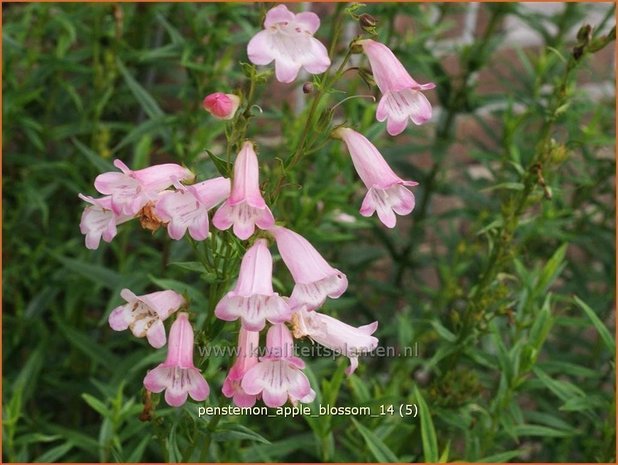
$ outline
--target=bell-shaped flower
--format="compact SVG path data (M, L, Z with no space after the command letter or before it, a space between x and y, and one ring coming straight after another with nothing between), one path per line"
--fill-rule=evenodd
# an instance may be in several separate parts
M307 336L314 341L330 349L334 352L349 357L350 365L346 370L346 374L350 375L357 369L359 356L371 352L377 347L378 339L372 335L377 329L378 325L377 321L361 327L354 327L327 315L314 311L308 311L302 307L293 315L294 334L296 338Z
M88 249L97 249L100 243L101 238L108 243L117 235L117 225L132 219L132 216L122 215L117 215L112 209L112 203L111 196L108 196L96 199L92 197L79 194L79 198L91 204L85 208L82 214L80 224L80 232L85 235L85 244Z
M95 187L100 193L111 196L111 208L117 214L134 216L150 201L155 201L159 192L173 185L174 181L189 181L194 179L194 174L189 170L177 164L161 164L135 171L131 170L120 160L115 160L114 164L121 172L109 172L101 174L95 179Z
M240 97L233 94L227 94L220 92L216 92L205 97L203 101L203 108L211 114L215 118L223 120L229 120L233 118L240 104Z
M185 299L179 294L171 290L160 291L138 296L128 289L122 289L120 295L127 303L116 308L111 313L108 320L112 329L116 331L122 331L129 328L136 337L147 337L149 343L156 348L164 346L166 342L166 335L163 321L185 304Z
M189 396L196 401L203 401L209 396L209 388L208 384L198 369L193 364L193 352L194 336L192 327L188 319L188 313L180 312L170 331L168 349L166 360L155 368L149 371L144 379L143 384L148 391L158 393L165 390L165 400L170 406L178 407L184 404Z
M242 327L240 328L237 352L237 357L224 382L222 389L223 394L228 398L232 398L235 405L241 407L252 407L255 403L258 396L247 394L241 386L241 382L248 370L258 364L259 338L259 332L255 331L248 331Z
M292 336L288 328L283 324L272 325L267 334L266 354L259 362L245 373L241 383L242 389L249 395L262 395L263 402L269 407L275 408L281 406L289 400L295 403L299 401L304 403L311 402L315 397L315 393L311 388L309 381L302 370L305 366L303 361L294 355L294 348Z
M356 171L368 190L360 209L361 215L368 217L377 211L379 219L386 227L393 228L396 224L395 212L400 215L407 215L414 209L415 201L413 193L404 186L418 186L416 181L404 181L395 174L378 150L369 140L359 133L349 128L341 127L334 131L333 136L341 138L348 148Z
M260 331L264 328L266 319L274 324L289 320L291 316L291 310L283 298L273 291L272 280L272 258L265 239L258 239L253 246L246 251L241 264L239 275L235 288L224 296L215 308L215 315L219 318L226 321L233 321L240 318L243 327L250 331Z
M394 136L403 132L407 126L409 119L415 124L420 125L428 121L432 115L432 106L421 91L435 88L435 83L419 84L414 80L389 48L385 45L370 39L358 41L368 58L375 81L383 95L378 104L376 115L377 120L381 122L387 120L387 130L390 135Z
M248 43L247 52L250 61L257 65L267 65L275 60L275 74L278 81L285 83L293 82L296 78L301 67L311 74L319 74L325 72L330 65L330 60L325 46L312 36L320 26L320 19L315 13L309 12L294 13L289 11L285 5L278 5L267 12L264 23L264 29L256 34Z
M234 234L242 240L246 240L254 233L256 224L260 229L268 229L274 225L274 217L263 199L259 186L259 170L257 157L252 142L246 140L235 161L231 192L230 196L216 212L212 221L214 226L221 230L227 230L233 225Z
M327 297L338 298L346 291L348 283L346 275L340 271L330 266L314 247L302 236L286 228L280 227L275 227L270 230L275 237L278 249L282 258L293 277L295 284L293 291L288 302L293 311L298 305L306 305L309 310L317 308L323 304Z
M188 230L191 237L198 241L205 240L208 236L209 228L208 211L222 202L230 195L230 180L223 177L217 177L193 185L185 186L177 182L175 183L176 191L163 192L156 204L155 211L157 217L162 221L167 223L167 230L170 237L175 240L181 239Z

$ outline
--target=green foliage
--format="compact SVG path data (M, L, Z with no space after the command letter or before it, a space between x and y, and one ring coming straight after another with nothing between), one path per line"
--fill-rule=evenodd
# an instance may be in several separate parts
M341 59L349 49L341 38L347 24L365 12L377 19L376 38L388 44L419 82L436 81L435 101L441 110L431 122L392 139L375 119L375 104L371 99L346 97L379 93L370 83L364 58L316 78L298 113L286 101L300 89L273 84L271 69L246 64L245 44L257 32L268 5L211 3L31 4L4 4L3 17L3 290L3 460L14 462L43 461L383 461L615 461L615 338L612 331L615 273L615 121L614 96L593 102L580 84L614 79L590 64L614 38L597 32L613 19L613 9L591 29L572 30L589 21L585 4L571 3L551 18L513 4L482 4L480 11L488 21L471 42L453 46L454 70L434 43L459 29L456 20L468 6L453 4L372 4L361 6L314 4L323 14L320 38ZM200 243L170 240L163 229L150 234L133 221L122 225L114 242L86 251L78 225L83 205L76 194L95 195L91 182L118 157L134 168L174 161L194 169L200 180L227 173L244 137L258 141L263 189L277 220L306 236L330 261L347 274L351 286L341 299L328 301L324 312L359 326L378 319L380 346L398 349L394 357L362 357L357 373L345 377L346 360L308 358L307 374L317 395L314 405L369 407L372 415L274 416L199 416L195 402L174 410L142 388L143 375L164 358L143 341L110 330L106 320L125 286L138 293L170 288L187 295L197 328L196 345L223 348L235 345L237 328L214 319L213 308L235 278L244 246L227 233ZM392 231L358 213L363 191L341 142L330 139L330 128L345 121L374 141L398 175L418 181L416 209ZM214 90L242 94L246 103L231 126L211 118L201 108L201 99ZM506 18L517 18L536 31L545 44L537 49L514 49L507 59L500 52ZM219 391L232 360L196 353L196 361L212 388L207 407L230 404ZM275 288L287 296L293 283L276 256ZM482 85L490 76L499 81L496 88ZM341 214L354 216L355 222L340 221ZM401 29L400 16L413 26Z

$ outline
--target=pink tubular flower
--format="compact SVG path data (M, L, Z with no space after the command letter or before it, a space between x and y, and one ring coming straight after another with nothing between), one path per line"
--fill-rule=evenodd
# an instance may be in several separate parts
M240 104L240 99L237 95L218 92L216 92L205 97L203 101L203 108L211 114L214 118L225 120L229 120L233 118Z
M111 196L108 196L96 199L92 197L79 194L79 198L91 204L85 208L82 214L80 224L80 232L85 235L85 244L87 248L93 250L98 248L101 238L108 243L116 236L117 232L116 226L131 219L131 216L115 214L112 210L112 203Z
M179 183L175 183L177 191L165 192L156 203L155 213L163 222L167 222L168 235L175 240L181 239L188 230L191 237L197 241L206 240L209 230L208 211L226 199L230 192L230 180L223 177L218 177L185 187Z
M242 261L238 280L234 289L221 299L215 309L215 315L219 318L226 321L233 321L240 318L244 328L250 331L260 331L264 328L266 319L274 324L286 321L291 317L291 311L284 299L272 290L272 258L265 239L258 239L252 247L246 251Z
M122 331L129 328L136 337L147 337L149 343L157 349L166 344L166 336L163 321L185 304L184 298L179 294L171 290L155 292L141 296L137 296L128 289L122 289L120 295L127 303L118 307L111 312L108 320L112 329L116 331Z
M356 171L368 190L360 210L361 215L369 217L376 211L380 220L386 227L393 228L396 224L395 212L400 215L407 215L414 209L415 203L414 195L404 186L415 186L419 183L412 181L404 181L395 174L377 149L369 140L359 133L349 128L341 127L336 130L333 135L342 139L345 143L350 153Z
M268 229L274 225L274 217L262 197L259 187L259 170L257 157L252 142L246 140L235 161L231 193L229 197L215 214L212 221L214 226L221 230L228 230L232 224L234 233L240 240L246 240L254 233L256 224L260 229Z
M432 115L432 106L421 91L435 88L435 83L419 84L413 79L401 63L387 46L370 39L358 41L369 60L374 79L383 95L378 104L376 116L377 120L381 122L387 120L387 130L390 135L394 136L404 132L410 118L415 125L420 125L428 121Z
M350 375L357 369L359 356L372 351L377 347L378 339L372 336L378 326L378 321L356 328L327 315L314 311L308 311L304 308L300 308L292 317L294 328L294 336L298 338L306 336L337 353L347 356L350 360L350 365L346 370L346 374Z
M320 26L320 18L313 12L304 12L296 14L289 11L285 5L278 5L267 12L264 24L264 29L256 34L247 45L247 53L250 61L257 65L266 65L275 60L275 72L277 80L284 83L289 83L295 80L301 67L311 74L321 74L330 66L330 60L325 46L312 36Z
M283 324L278 324L273 326L268 330L266 347L267 355L260 358L259 362L245 373L241 383L242 389L249 395L262 395L263 402L269 407L274 408L279 407L286 403L288 399L294 403L298 401L305 403L313 401L315 395L306 376L302 371L305 362L293 355L293 341L289 329Z
M101 173L95 180L95 189L105 195L111 195L111 208L117 214L135 216L150 200L156 200L157 194L172 185L175 181L188 181L194 179L193 173L187 169L177 164L162 164L135 171L130 170L121 160L115 160L113 164L123 172L113 172Z
M241 385L242 380L247 372L254 366L258 364L259 336L259 332L252 331L248 331L241 327L239 334L237 358L226 378L223 385L222 392L228 398L232 398L235 405L241 407L252 407L255 403L258 395L250 395L245 392Z
M346 275L340 271L330 266L312 245L300 235L286 228L280 227L275 227L270 230L275 237L280 254L295 281L295 285L288 304L292 310L301 305L306 305L308 310L312 310L322 305L327 297L338 298L346 291L348 283Z
M189 394L196 401L203 401L209 396L209 388L208 384L199 371L193 364L193 348L194 338L192 326L189 322L187 313L181 312L176 320L172 325L170 331L168 351L166 360L155 368L149 371L144 379L143 384L148 391L158 393L165 390L165 400L170 406L179 407L185 403Z

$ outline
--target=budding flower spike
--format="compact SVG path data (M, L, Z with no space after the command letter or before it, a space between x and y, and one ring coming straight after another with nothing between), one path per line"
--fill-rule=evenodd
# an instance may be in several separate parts
M302 236L284 227L274 227L269 231L274 235L280 255L296 282L288 303L292 311L301 305L305 305L309 311L322 305L327 297L336 298L340 297L347 288L348 282L345 274L329 265L314 247Z
M91 204L85 208L82 214L80 224L80 232L85 235L85 244L87 248L93 250L98 248L101 238L106 242L110 243L117 233L116 226L133 218L132 216L115 214L112 208L112 201L111 196L108 196L96 199L92 197L79 194L79 198Z
M378 325L377 321L361 327L354 327L332 317L315 311L308 311L302 306L292 317L294 329L294 337L298 338L307 336L314 341L332 350L336 353L345 355L350 359L350 365L345 371L347 375L351 375L358 366L358 357L374 350L378 344L378 338L371 336L377 329Z
M120 160L115 160L114 164L121 172L109 172L101 174L95 179L95 188L102 194L111 196L111 207L115 214L134 216L150 201L155 201L159 193L172 185L174 180L185 181L192 181L195 176L191 171L177 164L161 164L135 171L131 170Z
M163 323L167 318L186 303L184 298L179 294L171 290L160 291L138 296L128 289L122 289L120 295L127 303L116 308L111 313L108 320L112 329L116 331L122 331L129 328L136 337L147 337L149 343L155 348L160 348L166 344L166 335Z
M240 97L233 94L227 94L219 92L215 92L205 97L203 101L203 108L211 114L215 118L223 120L229 120L233 118L240 104Z
M242 380L247 372L254 366L258 364L259 336L259 332L255 331L248 331L241 327L239 334L237 357L224 382L222 389L223 394L228 398L232 398L235 405L239 407L252 407L255 403L259 395L251 395L246 393L241 385Z
M165 400L170 406L179 407L183 405L189 396L196 401L203 401L208 397L210 389L207 382L193 363L193 352L194 336L192 327L189 322L187 313L181 312L172 326L170 330L167 358L164 362L148 372L143 382L145 388L149 391L157 393L165 391Z
M238 280L234 289L221 299L215 309L215 315L219 318L226 321L234 321L240 318L243 328L252 331L260 331L264 328L266 319L272 323L281 323L290 319L291 311L284 299L277 293L273 292L272 279L272 258L265 239L258 239L253 246L246 251L241 264Z
M180 240L188 230L191 237L198 241L205 240L208 236L209 231L208 216L208 211L221 203L230 195L230 180L223 177L218 177L188 186L175 182L176 191L164 192L156 204L155 211L160 220L167 223L167 230L170 237L175 240Z
M370 39L357 41L361 46L369 61L375 81L383 95L378 104L376 115L377 120L381 122L387 120L387 132L393 136L403 133L410 119L414 124L420 125L431 119L432 113L432 106L421 91L435 88L435 83L419 84L414 80L389 48L385 45Z
M259 32L252 38L247 47L247 53L250 61L257 65L267 65L275 60L275 74L278 81L289 84L295 80L301 67L311 74L319 74L325 72L331 64L326 47L319 41L312 36L320 26L320 18L314 12L302 12L297 14L291 13L285 5L278 5L267 12L264 23L264 30Z
M252 142L246 140L234 163L234 171L230 196L215 214L212 221L214 226L221 230L227 230L233 225L234 234L241 240L246 240L254 233L256 224L260 229L267 229L273 226L275 222L273 215L263 199L259 186L259 169L257 156Z
M265 405L272 408L280 407L289 400L293 403L299 402L308 403L314 401L315 395L306 376L302 371L305 365L303 361L294 355L294 346L292 336L288 328L283 324L277 324L268 329L266 347L266 356L260 358L259 362L245 373L241 383L242 389L249 395L261 395Z
M389 228L394 228L396 224L396 218L395 214L404 215L411 213L415 205L415 199L413 194L406 186L412 187L419 184L414 181L404 181L395 174L375 146L361 134L349 128L341 127L334 131L333 136L343 140L349 151L356 171L368 190L360 209L361 216L369 217L376 211L381 222Z

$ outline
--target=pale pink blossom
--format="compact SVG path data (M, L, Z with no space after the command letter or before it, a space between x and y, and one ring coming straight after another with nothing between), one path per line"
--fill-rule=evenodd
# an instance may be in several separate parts
M405 186L417 186L418 182L402 180L395 174L378 150L369 140L359 133L349 128L341 127L336 130L333 135L342 139L348 148L356 171L368 190L360 209L360 214L369 218L376 210L381 223L392 229L396 224L395 212L400 215L407 215L414 209L415 199L413 193Z
M289 400L294 403L299 401L305 403L313 401L315 395L306 376L302 370L305 366L303 361L294 355L294 348L292 336L288 328L283 324L272 325L267 334L266 351L267 355L260 358L259 362L245 373L241 383L242 389L249 395L262 395L263 402L269 407L275 408L281 406Z
M79 194L79 198L91 204L85 208L82 214L80 224L80 232L85 235L85 244L88 249L97 249L100 243L101 238L106 242L110 243L117 233L117 225L130 220L133 216L119 215L113 212L111 196L102 197L97 199L92 197Z
M241 385L242 380L247 372L249 370L258 363L259 339L259 332L253 331L248 331L241 326L239 334L237 357L224 382L222 390L223 394L228 398L232 398L235 405L241 407L252 407L255 403L258 395L250 395L245 392Z
M230 180L223 177L217 177L193 185L185 186L177 182L175 183L176 191L167 191L162 194L156 204L155 213L162 222L167 223L167 230L170 237L175 240L181 239L188 230L191 237L198 241L205 240L208 236L209 230L208 211L222 202L230 195Z
M330 60L325 46L318 40L313 37L320 25L320 19L315 13L309 12L294 13L289 11L285 5L278 5L267 12L264 24L264 29L256 34L248 43L247 52L250 62L259 65L267 65L275 60L275 74L278 81L288 83L295 80L301 67L311 74L319 74L325 72L330 65Z
M221 230L227 230L233 225L234 234L242 240L246 240L254 233L256 224L260 229L268 229L274 225L274 217L263 199L259 186L259 171L258 160L252 142L246 140L234 163L234 171L230 196L216 212L212 221L214 226Z
M306 305L309 310L317 308L323 304L327 297L338 298L346 291L348 283L346 275L328 264L315 248L302 236L286 228L280 227L275 227L270 230L275 237L278 249L282 258L296 282L288 303L293 310L300 305Z
M435 88L435 83L419 84L414 80L389 48L385 45L370 39L358 41L369 60L374 79L383 95L378 104L376 115L377 120L381 122L387 120L387 130L390 135L397 135L404 131L410 119L414 124L420 125L432 118L432 106L421 91Z
M115 160L114 164L121 172L109 172L101 174L95 179L95 187L100 193L111 196L111 208L117 214L134 216L150 201L155 201L159 193L172 185L175 181L190 181L194 179L194 174L189 170L177 164L161 164L135 171L131 170L120 160Z
M160 291L138 296L128 289L122 289L120 295L127 303L116 308L111 313L108 320L112 329L116 331L122 331L129 328L136 337L147 337L149 343L156 348L164 346L166 342L166 335L163 321L185 304L185 299L179 294L171 290Z
M281 323L288 320L291 316L291 310L283 298L273 291L272 280L272 258L265 239L258 239L251 248L246 251L241 264L239 275L235 288L224 296L215 308L215 315L219 318L226 321L234 321L240 318L243 328L252 331L260 331L264 328L266 319L272 323Z
M377 321L361 327L354 327L330 316L314 311L308 311L302 306L292 317L294 328L294 336L298 338L307 336L316 342L332 350L336 353L347 356L350 361L350 366L345 370L348 375L352 374L358 367L358 356L372 352L377 346L379 340L371 335L377 330L378 325Z
M142 383L148 391L158 393L165 390L165 400L170 406L178 407L184 404L189 396L196 401L203 401L209 396L209 388L208 384L198 369L193 364L193 352L194 336L192 327L188 319L188 313L180 312L170 331L167 357L164 362L148 372Z
M229 120L233 118L240 104L240 100L239 96L232 94L227 94L220 92L216 92L205 97L203 101L203 108L211 114L214 118L225 120Z

